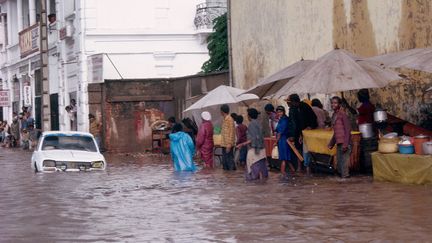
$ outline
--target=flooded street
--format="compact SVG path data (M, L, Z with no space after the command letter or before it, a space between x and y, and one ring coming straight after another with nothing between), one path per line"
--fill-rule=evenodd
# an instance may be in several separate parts
M432 187L373 182L371 177L355 177L346 182L341 182L334 177L305 178L299 177L287 183L280 182L278 173L271 173L269 180L263 183L245 183L243 177L243 172L225 173L219 169L212 171L202 170L196 173L173 173L167 158L154 155L142 156L106 155L109 167L105 172L77 173L34 173L30 167L31 153L18 150L0 149L0 242L87 242L100 241L123 242L242 242L335 241L369 241L376 240L399 241L431 241L432 221Z

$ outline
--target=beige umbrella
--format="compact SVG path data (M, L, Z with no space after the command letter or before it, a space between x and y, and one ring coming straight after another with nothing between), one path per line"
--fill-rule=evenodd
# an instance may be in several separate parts
M367 59L389 67L397 68L401 67L423 71L432 73L432 48L416 48L418 49L413 49L381 55L373 57Z
M257 96L253 94L241 94L245 91L242 89L236 88L229 86L221 85L214 89L209 92L199 100L185 110L183 111L185 112L193 110L200 110L208 107L225 104L229 104L242 103L247 105L246 101L247 102L252 102L258 100Z
M366 88L378 88L386 86L390 81L402 79L397 72L383 68L378 64L374 62L365 60L343 49L335 49L320 57L316 62L311 65L302 73L295 77L277 92L266 98L281 98L293 93L305 94L308 93L315 93L328 94L343 91L356 90Z
M287 67L260 80L256 85L249 89L243 93L255 94L262 98L273 94L287 84L290 79L300 74L305 71L307 67L311 65L315 61L309 60L303 60L303 59Z
M189 107L185 110L183 112L184 117L193 117L197 124L200 125L201 123L201 112L206 111L210 112L212 119L212 123L215 125L220 125L222 121L222 117L220 114L220 106L223 104L228 104L230 108L230 112L239 112L239 106L247 106L252 103L260 99L254 94L242 94L245 90L236 88L229 86L221 85L216 88L210 91Z

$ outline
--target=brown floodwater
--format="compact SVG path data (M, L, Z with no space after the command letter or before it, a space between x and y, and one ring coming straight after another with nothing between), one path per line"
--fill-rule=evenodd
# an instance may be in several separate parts
M55 173L34 173L29 166L31 153L17 150L0 149L0 242L218 242L264 242L345 241L432 241L432 187L380 182L374 182L370 176L355 177L347 181L341 181L331 175L312 178L297 177L285 182L280 181L277 173L270 173L270 179L264 182L244 182L242 171L224 172L220 169L178 173L173 172L169 164L169 158L156 155L127 155L106 154L109 166L105 172Z

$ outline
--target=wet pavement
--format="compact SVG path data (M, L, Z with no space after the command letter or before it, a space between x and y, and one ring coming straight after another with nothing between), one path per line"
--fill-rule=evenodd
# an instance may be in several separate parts
M345 241L432 241L432 186L420 186L373 182L371 177L355 177L347 181L341 181L332 176L311 178L298 177L287 182L280 182L278 173L271 173L269 181L257 183L245 182L241 171L230 173L219 170L202 170L195 173L173 173L167 158L156 155L129 156L106 154L109 165L105 172L62 173L34 173L30 167L31 153L18 150L0 149L0 242L213 242L264 242Z

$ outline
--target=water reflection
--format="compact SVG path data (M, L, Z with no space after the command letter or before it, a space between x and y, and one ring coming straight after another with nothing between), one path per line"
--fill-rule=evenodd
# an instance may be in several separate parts
M244 182L243 171L225 172L218 170L201 170L195 173L187 172L173 172L167 157L153 156L107 155L109 166L106 172L34 174L30 169L29 161L31 154L10 150L1 150L0 162L2 166L0 174L0 241L26 241L37 242L60 241L104 241L123 242L127 241L212 242L260 241L264 239L274 242L301 241L370 241L374 240L403 241L429 241L432 228L432 195L430 186L415 186L386 183L373 183L371 177L356 177L344 183L333 177L297 178L282 183L277 174L271 173L269 180L262 182Z

